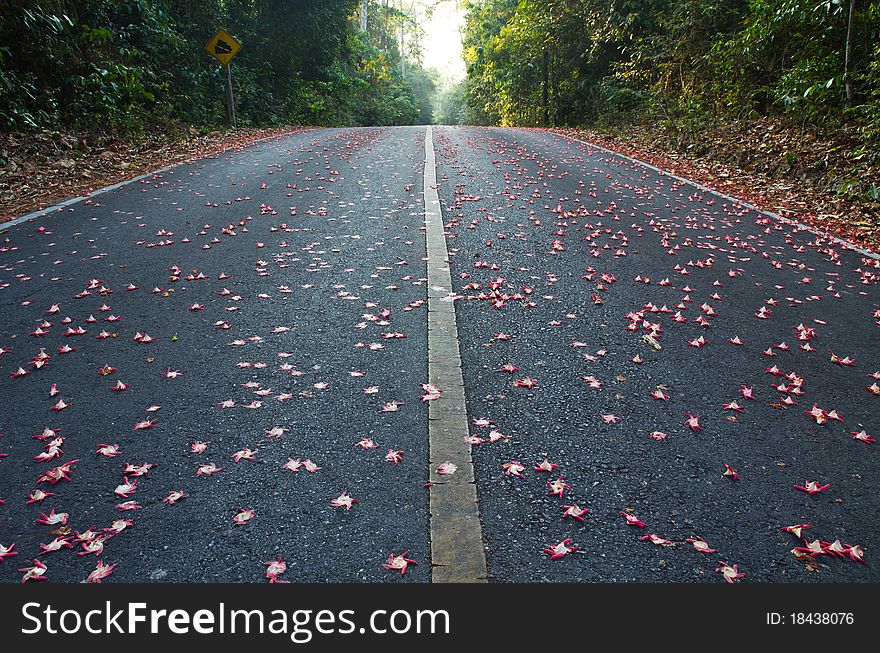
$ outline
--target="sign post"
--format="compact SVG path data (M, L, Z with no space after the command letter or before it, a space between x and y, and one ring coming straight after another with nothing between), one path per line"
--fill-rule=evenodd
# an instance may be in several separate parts
M226 77L227 109L228 117L232 127L236 128L236 118L232 82L231 63L227 63L225 66L226 70Z
M232 84L231 59L238 53L242 46L238 41L223 29L219 29L218 31L206 46L207 52L226 68L226 87L227 115L231 126L235 128L236 122L233 89Z

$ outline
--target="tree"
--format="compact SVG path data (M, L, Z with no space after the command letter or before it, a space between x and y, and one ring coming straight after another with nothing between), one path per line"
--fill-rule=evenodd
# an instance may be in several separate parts
M422 94L430 91L412 64L403 65L405 55L413 59L412 52L402 54L394 21L407 18L390 6L384 21L372 1L370 33L359 31L360 0L206 0L200 3L169 0L131 0L121 3L105 0L7 0L0 9L0 129L76 128L116 133L138 133L157 126L171 129L178 125L220 126L224 121L223 69L204 52L204 45L221 25L231 32L244 46L233 62L238 118L243 125L292 124L402 124L420 120L420 105L426 102L404 78L403 69L418 78Z
M626 122L641 117L661 121L670 129L696 131L705 121L728 115L734 119L761 113L782 115L818 125L839 122L845 108L854 109L853 115L867 115L864 109L856 110L856 100L872 98L880 82L871 72L872 45L880 36L880 9L877 1L837 0L471 0L464 34L467 75L465 99L469 116L478 122L521 125ZM865 38L855 36L863 30Z

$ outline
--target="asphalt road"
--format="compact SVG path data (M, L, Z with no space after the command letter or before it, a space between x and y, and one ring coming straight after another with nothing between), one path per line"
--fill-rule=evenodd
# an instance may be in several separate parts
M507 438L475 446L474 455L490 577L497 581L719 581L719 560L737 565L747 581L877 581L880 577L874 556L880 547L877 445L853 440L852 431L878 435L880 398L868 391L879 368L878 263L803 231L773 221L629 161L549 133L523 130L437 129L438 172L459 299L456 303L469 416L491 421ZM789 551L805 543L779 528L803 523L813 524L803 537L862 546L865 565L826 553L815 558L824 568L810 573ZM792 381L764 371L774 365L803 379L793 407L780 403ZM542 548L568 538L581 550L556 561L541 553ZM843 417L820 425L805 413L814 403ZM571 487L561 498L549 496L546 483L562 476ZM831 487L812 496L792 488L808 480ZM589 509L582 522L563 516L563 505ZM524 465L523 479L505 474L502 466L513 460ZM698 552L687 539L703 538L717 553ZM854 366L831 364L829 350L856 361ZM532 469L546 458L560 467L549 473ZM647 527L629 526L619 512L636 515ZM699 432L683 424L688 413L699 416ZM798 340L800 324L816 331L811 340ZM474 426L473 433L487 440L490 427ZM661 350L643 341L641 336L654 333ZM722 476L727 463L739 474L738 480ZM742 384L754 389L752 401L739 394ZM515 380L531 378L537 387L516 387ZM687 344L701 335L709 343L699 348ZM639 539L653 533L672 545ZM736 399L743 412L722 408ZM506 363L520 368L512 373L500 371ZM651 397L659 387L668 400ZM798 349L808 342L815 352Z
M0 545L19 553L0 561L0 582L18 582L34 557L46 565L50 581L80 582L94 569L98 558L73 539L90 529L104 541L100 560L117 565L107 581L266 581L264 563L281 557L288 566L280 581L424 582L430 578L427 402L421 384L428 382L426 256L422 194L425 128L311 130L188 164L0 232L0 498ZM880 445L852 438L860 432L880 438L880 380L880 306L878 261L601 150L543 131L435 127L438 187L446 224L467 408L480 513L490 581L723 582L719 560L737 566L741 582L878 582ZM405 550L416 563L403 576L380 565ZM70 480L39 482L45 471L72 460ZM543 550L569 538L578 550L554 560ZM68 515L66 526L35 523L53 509ZM816 540L820 554L797 559L790 550ZM330 505L344 490L357 501L348 510ZM56 537L66 538L72 548L40 553ZM314 462L319 470L283 468L289 459ZM811 495L793 488L811 481L829 488ZM564 479L563 496L550 496L547 482ZM126 478L137 486L127 498L114 493ZM687 539L703 538L714 553L698 552ZM779 528L810 523L800 539ZM132 523L115 536L105 530L122 518ZM563 513L571 504L587 510L580 521ZM509 462L522 463L522 479L504 471ZM96 450L116 443L120 454L109 458ZM685 425L686 413L699 416L700 431ZM645 527L627 525L621 511L638 517ZM242 508L254 514L245 524L233 521ZM550 473L533 468L544 459L557 466ZM55 494L26 504L37 489ZM186 496L170 505L164 500L175 490ZM43 348L47 364L32 364ZM354 446L369 438L376 448Z
M417 562L404 579L428 579L426 412L419 399L426 377L425 263L419 185L423 160L423 129L393 130L311 131L184 166L8 232L2 259L3 345L0 397L2 404L0 483L0 543L21 553L0 563L0 579L17 582L20 569L54 538L50 526L34 524L41 512L67 512L73 531L108 528L115 519L130 518L133 526L106 542L102 559L117 566L111 581L262 581L266 562L281 556L288 568L281 581L397 581L400 577L379 566L390 554L410 550ZM79 546L41 556L51 581L81 581L96 566L95 555L78 556ZM113 494L127 464L154 463L130 498L143 508L122 513L115 507L126 499ZM45 448L34 436L49 427L65 438L60 458L43 463L32 459ZM70 482L36 483L43 470L77 458ZM41 349L51 356L47 365L19 378L8 377ZM289 458L314 461L317 472L283 470ZM54 382L70 407L56 414L48 391ZM330 501L345 491L359 501L349 510L331 507ZM38 487L56 494L43 502L24 505L28 494ZM111 459L95 453L99 444L119 444L120 455ZM64 317L88 333L65 338ZM240 508L256 514L244 526L232 522ZM399 465L384 460L389 448L405 452ZM43 337L29 335L44 318L52 324ZM162 501L176 489L188 495L172 506ZM223 471L197 476L199 465L211 463ZM245 448L257 451L252 460L230 458ZM365 450L354 446L363 438L373 438L377 448ZM76 299L93 278L101 281L90 295ZM137 421L156 418L153 428L133 431ZM210 442L203 454L190 453L196 441ZM156 339L146 344L132 340L139 331ZM396 412L381 412L388 402L403 402ZM126 391L110 391L118 379L130 385ZM106 377L97 372L105 363L117 369ZM77 351L59 355L56 350L68 342ZM286 429L278 438L265 434L275 427ZM103 329L119 337L95 339ZM176 379L163 376L169 369L182 372ZM61 312L46 315L54 303Z

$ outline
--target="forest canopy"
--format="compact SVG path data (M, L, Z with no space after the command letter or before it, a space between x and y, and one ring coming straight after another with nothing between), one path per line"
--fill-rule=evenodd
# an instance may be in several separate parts
M392 125L430 122L433 79L420 67L417 40L400 38L418 31L414 18L387 2L369 1L367 31L359 28L361 0L128 0L122 3L105 0L5 0L0 8L0 130L13 131L68 128L97 129L107 132L136 133L149 127L183 125L217 127L226 121L224 98L225 71L205 51L205 44L221 26L245 45L232 62L238 123L245 126L296 124L325 125Z
M245 45L233 62L237 118L242 126L309 125L399 125L435 122L527 126L609 126L643 122L672 131L695 132L705 125L774 115L802 127L854 133L862 145L880 140L880 2L876 0L459 0L466 14L462 35L468 78L459 84L438 89L437 75L421 67L419 19L402 0L368 0L366 30L360 25L362 0L7 0L0 8L0 131L75 129L129 135L176 124L211 129L225 125L224 69L204 51L205 42L222 26ZM419 5L429 9L442 0L426 0Z
M870 0L470 0L464 37L467 78L463 91L465 123L544 126L624 123L645 115L675 129L691 129L707 120L747 118L767 114L781 115L809 125L861 124L876 136L880 119L880 3Z

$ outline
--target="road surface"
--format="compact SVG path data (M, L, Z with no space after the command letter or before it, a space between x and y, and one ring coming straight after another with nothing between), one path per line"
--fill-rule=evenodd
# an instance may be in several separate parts
M266 581L270 561L285 561L278 579L296 582L422 582L448 579L480 581L878 582L880 448L880 308L877 259L596 147L546 131L434 126L427 160L437 184L425 182L425 127L309 130L176 167L0 231L0 556L0 582L19 582L37 558L50 581L81 582L100 565L114 565L105 582ZM436 473L447 460L456 466L453 475ZM431 214L434 193L442 214Z

